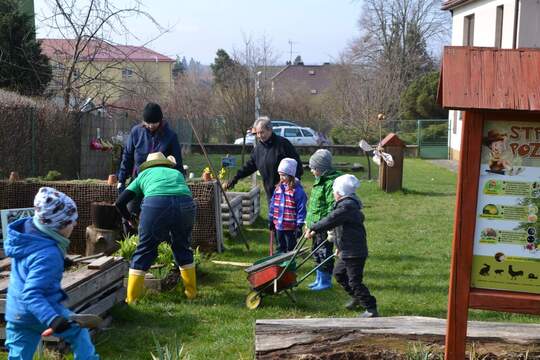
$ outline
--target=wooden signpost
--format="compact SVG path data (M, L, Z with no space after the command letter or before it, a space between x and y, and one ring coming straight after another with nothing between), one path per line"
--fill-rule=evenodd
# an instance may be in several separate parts
M540 51L531 49L504 50L491 48L446 47L444 53L441 81L439 88L439 100L444 108L464 110L451 266L445 353L445 359L460 360L465 358L468 312L469 308L540 315L540 223L538 219L540 202Z

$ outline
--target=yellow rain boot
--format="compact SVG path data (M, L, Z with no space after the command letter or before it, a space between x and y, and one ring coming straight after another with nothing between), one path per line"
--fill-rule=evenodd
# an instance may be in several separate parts
M127 291L126 303L129 304L133 303L136 300L141 297L144 289L145 272L141 270L129 269L129 273Z
M184 292L187 298L191 300L195 298L197 293L196 286L196 273L195 264L191 263L180 267L181 275L185 290Z

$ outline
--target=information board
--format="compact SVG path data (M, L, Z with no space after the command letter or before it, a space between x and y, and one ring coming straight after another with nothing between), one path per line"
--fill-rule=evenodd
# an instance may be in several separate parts
M483 132L474 242L471 281L471 288L494 289L540 294L540 223L538 219L540 203L540 127L537 122L495 121L486 120L484 124Z

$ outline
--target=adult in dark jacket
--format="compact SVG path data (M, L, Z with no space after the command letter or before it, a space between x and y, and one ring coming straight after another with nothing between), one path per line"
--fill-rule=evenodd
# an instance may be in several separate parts
M250 158L229 182L224 183L224 190L232 189L239 180L252 174L257 170L260 172L268 201L270 201L276 185L279 183L280 179L277 169L281 160L285 158L292 158L297 161L296 178L300 179L303 173L302 164L300 158L293 145L286 139L272 132L272 125L269 117L261 117L255 122L254 126L259 143L254 147Z
M136 178L139 172L140 165L146 161L147 156L151 153L160 152L167 156L173 155L176 160L176 164L175 168L184 174L181 150L177 135L163 119L163 114L160 106L155 103L148 103L143 110L143 122L133 127L123 150L122 158L118 175L118 186L119 194L125 190L127 180ZM140 213L140 205L142 198L137 197L128 204L128 209L132 214L137 215ZM124 229L129 227L124 223Z
M327 216L311 226L307 232L309 238L318 233L334 229L336 234L335 243L338 250L338 260L334 268L334 276L336 280L353 299L346 306L349 310L361 306L367 310L359 316L364 317L377 317L378 315L376 299L363 283L363 272L368 253L366 234L364 223L364 215L361 210L363 206L354 192L361 182L354 176L347 174L336 178L333 185L333 191L336 202L333 209Z

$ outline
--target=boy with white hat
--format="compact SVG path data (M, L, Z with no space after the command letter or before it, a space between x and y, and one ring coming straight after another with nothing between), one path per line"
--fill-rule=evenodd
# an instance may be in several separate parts
M60 286L64 269L64 258L70 242L69 238L76 224L78 216L76 204L69 196L53 188L41 187L35 197L34 202L35 213L33 217L26 217L9 224L7 238L4 243L5 254L12 258L10 280L8 289L5 318L7 322L5 345L9 352L8 359L32 360L42 334L48 327L57 336L62 338L70 344L76 360L98 360L99 356L96 353L88 331L77 324L73 313L61 303L68 298Z
M338 260L335 265L333 274L337 281L353 299L345 307L351 310L361 305L366 311L359 316L364 317L375 317L379 316L377 308L376 298L372 295L363 282L363 271L368 252L365 227L361 201L357 197L355 193L361 182L353 175L347 174L337 177L333 184L333 194L336 202L333 209L327 216L308 228L308 237L313 237L316 233L325 232L331 229L337 229L335 243L338 250Z

